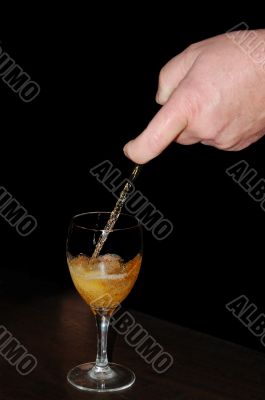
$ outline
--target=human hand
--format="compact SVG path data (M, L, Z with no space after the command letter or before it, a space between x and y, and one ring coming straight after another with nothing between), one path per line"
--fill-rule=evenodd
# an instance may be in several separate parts
M162 68L159 78L159 84L156 101L163 106L151 121L145 130L135 139L126 144L124 150L125 154L134 161L141 164L147 162L158 155L173 141L187 145L199 142L225 150L241 150L257 140L265 134L265 70L225 34L194 44L172 59ZM265 42L265 30L255 31L259 40ZM247 33L243 31L236 34L240 35Z

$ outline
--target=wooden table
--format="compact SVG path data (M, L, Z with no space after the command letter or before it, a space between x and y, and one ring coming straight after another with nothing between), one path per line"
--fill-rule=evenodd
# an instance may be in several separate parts
M265 400L265 355L182 327L135 312L133 314L135 318L175 359L173 366L164 374L158 374L125 342L122 336L117 335L113 348L112 360L130 367L136 374L136 382L131 389L111 394L83 393L71 387L66 380L67 371L78 363L95 360L96 344L96 330L94 320L86 306L75 292L60 295L36 296L20 304L13 300L2 298L0 306L0 325L4 325L38 360L37 368L28 376L22 376L17 373L16 368L8 364L6 360L0 357L0 400L77 400L81 399L176 400L245 400ZM114 335L110 334L110 343L113 343Z

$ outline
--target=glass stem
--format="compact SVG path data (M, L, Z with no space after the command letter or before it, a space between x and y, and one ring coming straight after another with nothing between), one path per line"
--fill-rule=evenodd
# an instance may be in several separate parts
M104 368L108 367L107 346L107 341L108 329L110 321L110 316L109 312L99 311L101 312L97 312L95 318L96 318L97 330L98 331L97 338L97 348L96 367L103 368Z

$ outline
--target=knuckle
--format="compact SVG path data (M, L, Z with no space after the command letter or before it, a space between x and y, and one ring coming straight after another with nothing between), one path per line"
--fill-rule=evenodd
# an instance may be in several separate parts
M201 110L201 106L202 102L201 103L200 97L201 97L199 93L196 89L196 85L193 82L189 81L183 81L183 84L185 88L183 91L181 98L182 105L184 110L190 119L195 117L200 114Z
M232 150L234 147L234 145L230 145L226 143L222 144L216 144L215 147L220 150Z
M206 141L210 140L216 147L217 145L217 141L216 143L217 137L217 135L215 131L213 130L203 130L200 135L200 137L202 140L206 140Z
M214 147L215 147L220 150L227 150L232 146L227 145L229 144L223 143L214 143Z
M215 140L215 142L214 146L219 149L222 150L228 150L233 148L238 144L236 140L234 138L232 139L227 139L219 140Z
M197 115L198 111L198 105L193 97L192 97L187 94L183 96L182 102L184 110L190 119L196 115Z
M198 49L199 51L202 45L202 42L196 42L191 44L184 50L185 55L186 54L193 54L198 52Z
M184 50L186 53L191 52L195 52L193 51L197 50L198 46L198 43L193 43L191 44Z

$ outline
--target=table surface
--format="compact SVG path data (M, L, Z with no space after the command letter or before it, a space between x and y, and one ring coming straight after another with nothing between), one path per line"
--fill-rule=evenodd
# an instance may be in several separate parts
M124 391L109 394L81 392L71 387L66 380L67 371L75 365L95 359L96 345L96 329L94 319L86 306L74 291L63 295L37 296L18 305L15 301L2 299L0 305L0 325L4 325L38 360L38 365L32 373L23 377L17 373L16 369L0 356L0 400L69 400L89 399L168 400L233 400L260 400L265 400L265 355L240 346L166 322L137 312L132 312L137 323L141 324L174 358L174 364L163 374L158 374L125 341L121 335L110 333L112 361L128 366L135 371L136 381L132 388Z

